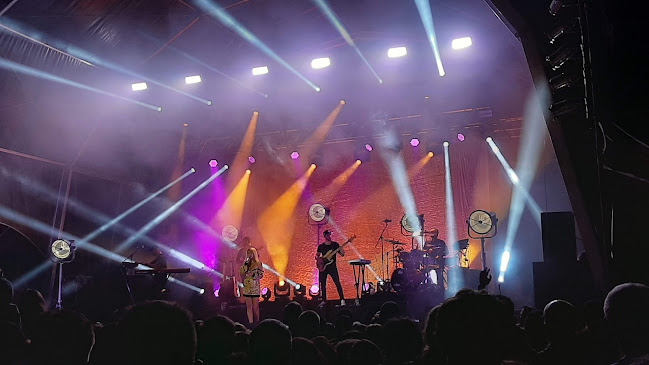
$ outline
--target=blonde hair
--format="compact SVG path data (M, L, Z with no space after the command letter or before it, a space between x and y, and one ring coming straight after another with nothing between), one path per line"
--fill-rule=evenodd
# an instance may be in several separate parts
M252 259L251 262L250 267L259 267L263 266L259 258L258 251L253 247L251 247L247 249L246 254L246 259L252 255Z

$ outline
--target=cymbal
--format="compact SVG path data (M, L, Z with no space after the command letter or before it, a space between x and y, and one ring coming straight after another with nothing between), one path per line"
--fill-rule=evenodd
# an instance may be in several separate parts
M383 239L386 241L392 244L397 245L405 245L405 243L400 242L396 240L387 239Z

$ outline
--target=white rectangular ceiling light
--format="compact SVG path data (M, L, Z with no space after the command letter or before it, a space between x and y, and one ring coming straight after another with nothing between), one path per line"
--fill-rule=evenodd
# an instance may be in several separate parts
M185 80L186 84L193 84L200 83L202 80L200 75L192 75L194 76L189 76L185 77Z
M327 57L323 58L319 58L313 59L311 63L311 67L314 69L320 69L328 67L331 63L329 58Z
M252 74L256 76L258 75L262 75L270 73L267 66L259 66L261 67L256 67L252 69Z
M140 91L145 90L148 88L146 83L144 82L140 82L142 83L136 83L132 84L132 90L135 91Z
M457 50L469 47L472 45L472 39L469 37L462 37L464 38L459 38L452 40L452 48L456 50Z
M389 58L395 58L402 57L406 55L407 55L407 48L402 46L403 47L396 47L388 49L388 50L387 54Z

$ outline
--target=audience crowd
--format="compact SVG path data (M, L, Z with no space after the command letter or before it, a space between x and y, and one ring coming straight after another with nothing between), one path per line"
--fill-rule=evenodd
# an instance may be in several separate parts
M355 321L349 308L339 310L332 324L314 311L304 310L298 302L287 303L281 319L265 319L251 329L220 315L201 321L193 321L191 314L177 304L163 301L146 302L127 309L116 323L94 324L80 314L67 311L48 311L40 293L32 290L25 291L16 305L11 282L0 278L0 365L95 365L122 364L131 365L252 364L366 365L375 364L603 364L649 364L649 286L633 283L619 285L609 292L604 302L589 302L582 309L562 300L553 300L541 312L525 306L518 314L510 298L481 291L464 289L431 310L424 324L403 316L395 302L385 302L369 324Z

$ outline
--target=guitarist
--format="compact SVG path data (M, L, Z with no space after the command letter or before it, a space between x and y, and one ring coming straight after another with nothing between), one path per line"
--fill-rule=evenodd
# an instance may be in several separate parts
M345 302L342 288L339 277L338 270L336 264L336 254L332 258L332 263L327 266L324 270L319 272L319 284L322 295L323 303L326 303L326 286L327 276L331 275L333 281L336 287L341 300L341 306L345 306ZM331 233L328 229L323 232L325 242L317 246L317 257L321 257L333 250L339 249L338 254L343 257L345 254L344 250L340 247L339 243L331 240Z

